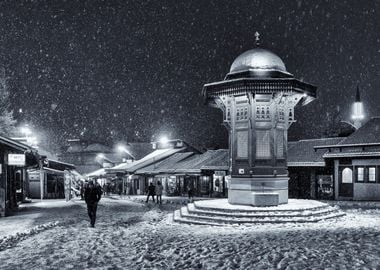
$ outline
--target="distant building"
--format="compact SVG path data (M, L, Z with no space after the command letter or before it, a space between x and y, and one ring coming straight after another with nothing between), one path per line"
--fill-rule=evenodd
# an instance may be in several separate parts
M380 200L380 117L373 117L359 129L347 137L310 140L303 140L296 142L292 142L289 147L288 165L290 173L289 193L295 197L324 199L327 198L338 200Z
M102 168L110 168L127 161L132 161L135 159L139 159L144 156L153 151L150 143L128 143L125 145L126 151L121 152L99 142L89 141L77 139L67 140L69 145L58 155L58 159L66 163L74 164L79 173L86 174Z

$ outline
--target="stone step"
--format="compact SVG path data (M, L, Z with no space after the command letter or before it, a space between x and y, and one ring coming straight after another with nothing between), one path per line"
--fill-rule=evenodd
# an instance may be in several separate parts
M192 203L187 205L187 209L190 214L206 216L218 216L225 217L248 218L255 218L278 217L300 217L317 216L326 215L337 210L337 208L328 205L320 207L316 207L311 210L305 210L283 211L271 211L273 212L265 211L251 211L237 212L221 211L218 209L213 209L209 208L209 210L204 210L204 208L199 208L194 204Z
M290 217L281 217L271 216L263 218L264 217L257 217L251 218L231 216L228 217L224 216L217 216L219 217L193 214L188 212L187 207L182 207L179 213L182 219L193 222L199 222L211 224L237 224L250 223L254 224L265 223L301 223L316 222L327 219L339 217L345 214L337 210L335 210L325 214L325 215L297 217L292 216Z
M195 225L199 225L216 226L222 226L225 224L212 222L193 220L195 219L188 219L184 217L181 216L180 210L177 210L174 212L173 219L175 222L188 224Z
M221 207L209 206L205 205L203 202L197 201L193 203L193 204L196 209L207 211L217 211L229 213L245 213L249 214L253 212L266 213L273 213L273 211L274 207L253 207L245 206L234 209L232 208L225 208ZM330 205L323 203L321 203L315 206L308 206L301 208L298 209L278 208L275 210L276 212L291 213L295 211L312 211L324 209L328 207L330 207Z

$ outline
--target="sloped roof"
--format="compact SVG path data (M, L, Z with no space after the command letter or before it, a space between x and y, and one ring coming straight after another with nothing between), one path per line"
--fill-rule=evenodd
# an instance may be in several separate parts
M202 154L192 156L191 158L175 164L175 169L174 167L176 173L199 173L203 170L209 169L228 170L228 157L226 159L226 155L228 156L228 150L224 149L220 149L218 150L209 150Z
M49 168L61 171L68 170L74 170L76 168L75 165L71 164L56 160L50 159L48 159L48 165L44 166L44 168Z
M349 136L340 142L339 145L345 145L366 144L373 144L380 143L380 117L373 117L366 123L364 125Z
M228 170L229 168L229 150L227 149L217 149L219 150L214 150L210 159L206 160L201 167L202 170Z
M84 176L89 177L99 177L105 175L106 173L104 168L100 168L102 169L99 169L90 173L89 173Z
M93 143L84 148L83 152L95 152L108 153L112 152L111 148L105 145L98 143Z
M134 159L138 160L141 159L150 153L152 153L154 150L151 143L143 143L131 142L133 143L129 143L125 146L128 151L132 155Z
M12 148L14 148L21 151L31 150L32 148L29 146L25 144L12 139L6 137L0 136L0 143L4 144Z
M194 155L194 152L187 152L183 153L177 153L157 163L152 164L146 167L140 169L135 172L137 174L156 174L168 172L174 172L174 168L175 164L184 160L188 158L193 155Z
M159 149L149 154L143 158L139 160L137 160L131 163L123 163L115 167L106 169L106 172L110 172L111 173L116 172L129 173L133 173L137 170L162 160L174 154L186 150L186 146L181 148L177 148Z
M346 138L338 137L336 138L328 138L314 139L302 140L294 142L289 142L288 145L287 162L289 167L306 166L325 166L325 162L323 156L328 150L326 149L314 149L315 146L334 145L340 142Z

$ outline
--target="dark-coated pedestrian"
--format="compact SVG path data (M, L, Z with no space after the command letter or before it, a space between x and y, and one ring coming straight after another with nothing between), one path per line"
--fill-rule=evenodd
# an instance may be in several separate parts
M154 197L155 193L155 187L152 182L151 182L148 187L148 191L147 195L146 204L149 200L149 198L151 195L154 203L155 201Z
M98 202L100 201L102 193L100 185L96 184L92 181L89 181L89 182L85 189L84 193L85 201L87 205L87 209L90 220L91 227L94 227L95 225Z

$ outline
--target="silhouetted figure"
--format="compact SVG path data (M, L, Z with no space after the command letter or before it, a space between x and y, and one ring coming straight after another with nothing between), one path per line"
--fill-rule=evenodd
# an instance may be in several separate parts
M148 202L150 196L152 196L153 202L155 202L154 196L155 194L155 187L152 182L151 182L148 187L148 192L146 202Z
M155 187L155 191L157 202L157 203L162 204L162 197L163 187L160 182L161 181L158 181L156 186Z
M101 198L102 191L100 186L93 183L93 181L90 181L86 187L84 193L85 201L87 205L87 209L90 220L91 227L94 227L96 219L96 215L97 207L98 203Z

